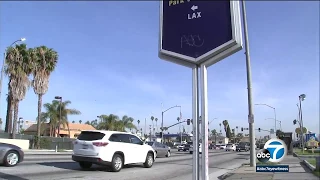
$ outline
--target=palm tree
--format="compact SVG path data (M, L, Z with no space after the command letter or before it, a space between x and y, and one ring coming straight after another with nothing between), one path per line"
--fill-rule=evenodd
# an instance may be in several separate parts
M156 126L156 132L158 132L158 128L157 124L158 118L155 118Z
M9 119L9 125L10 129L12 124L12 132L10 131L8 132L13 134L11 135L14 140L16 133L18 116L19 106L19 102L23 100L30 85L30 82L28 77L31 73L31 69L32 70L29 56L28 51L26 44L21 44L14 47L9 47L7 51L7 55L5 58L5 72L9 78L9 83L10 105L10 114L14 110L13 119L13 124L11 119ZM11 116L12 118L12 113Z
M33 79L32 84L34 91L38 96L38 117L41 114L42 100L43 95L48 91L49 81L50 76L51 74L54 70L57 64L58 57L58 53L52 49L45 46L41 46L29 51L30 52L33 65L33 71L32 69ZM37 134L39 140L40 137L40 119L38 119ZM41 147L40 146L40 142L38 139L37 144L37 148Z
M154 125L153 120L154 122L154 116L151 116L152 125L152 129L154 129ZM154 134L154 133L153 132L153 134Z
M49 120L49 133L51 137L56 137L57 133L59 118L60 114L59 113L60 111L58 110L60 102L56 101L52 101L52 103L45 103L43 106L45 110L46 116Z
M140 127L140 120L137 120L138 126L139 129Z
M61 120L60 124L64 127L63 128L67 127L69 136L70 138L70 133L68 117L70 115L77 115L81 114L81 112L75 109L70 109L66 107L72 103L69 100L62 102L55 100L53 100L52 103L47 103L43 105L46 110L47 116L50 120L49 124L50 126L50 135L52 135L52 130L56 135L56 130L58 129L59 123L60 118ZM61 118L58 116L60 116L60 105L61 103Z
M236 126L236 132L238 135L238 128L240 127Z
M221 123L225 126L224 127L226 133L226 137L228 138L231 138L231 130L229 125L228 120L225 120Z
M217 133L216 129L213 129L211 132L212 135L215 136L215 144L216 142L216 137Z

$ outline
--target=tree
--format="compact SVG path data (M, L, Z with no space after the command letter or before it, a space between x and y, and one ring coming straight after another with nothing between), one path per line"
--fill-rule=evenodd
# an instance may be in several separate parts
M80 125L82 122L82 120L79 120Z
M228 120L225 120L221 123L225 126L224 127L226 133L226 137L228 138L231 138L232 134L231 136L231 130L229 125Z
M50 76L53 71L54 71L57 64L58 58L58 53L52 49L45 46L41 46L35 48L31 50L30 51L33 66L32 64L33 70L32 68L33 79L32 83L33 89L36 95L38 95L38 117L41 114L42 100L43 95L48 91L49 81ZM37 144L37 148L40 148L40 119L38 119L37 126L37 133L38 139Z
M49 123L50 127L50 135L52 135L52 129L55 137L56 131L58 129L60 117L60 101L54 100L53 99L52 103L47 103L43 105L46 111L46 116L49 117L50 121ZM78 115L82 113L79 110L73 109L68 108L68 107L71 103L71 101L67 100L62 102L61 103L61 120L60 125L62 125L64 129L66 126L68 129L69 136L70 138L70 133L68 117L70 115Z
M158 133L158 128L157 124L158 118L155 118L156 126L156 130Z
M297 134L301 134L301 128L299 127L300 128L296 128L295 131ZM303 127L303 134L307 133L307 128Z
M140 120L137 120L138 126L139 128L140 126Z
M8 90L9 88L10 108L10 114L11 112L10 118L8 121L8 126L9 133L12 133L12 138L14 139L16 134L19 106L19 102L23 100L30 85L30 82L28 76L31 74L32 70L29 56L28 51L26 44L21 44L14 47L9 47L7 51L7 55L5 58L5 72L9 78L9 85ZM13 117L13 124L12 121L12 111L14 112ZM12 126L12 131L10 130Z
M276 132L276 136L279 137L279 138L284 136L284 132L280 131L282 130L277 130Z

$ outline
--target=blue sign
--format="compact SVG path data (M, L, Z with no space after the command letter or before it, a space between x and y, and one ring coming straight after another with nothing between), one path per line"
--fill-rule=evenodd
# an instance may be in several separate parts
M161 50L166 52L164 54L182 59L188 59L192 62L196 62L201 59L211 56L220 51L227 49L236 44L236 37L235 29L240 27L240 19L240 9L238 14L232 10L239 8L238 4L229 0L221 1L210 1L170 0L168 1L162 1L161 8L162 14L161 23ZM238 27L235 27L237 21Z

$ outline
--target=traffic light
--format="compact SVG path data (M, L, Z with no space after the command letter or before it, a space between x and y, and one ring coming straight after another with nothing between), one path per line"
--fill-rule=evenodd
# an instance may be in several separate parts
M162 137L162 132L158 133L160 134L160 137Z
M296 137L298 138L299 136L300 135L296 133Z
M294 121L293 119L293 123L295 126L297 122L296 118Z
M243 129L245 128L241 127L241 131L245 130Z
M261 130L261 128L258 128L259 133Z
M187 119L187 125L190 125L190 119Z

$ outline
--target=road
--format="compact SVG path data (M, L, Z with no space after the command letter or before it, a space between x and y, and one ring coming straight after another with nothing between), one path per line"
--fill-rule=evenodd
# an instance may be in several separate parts
M155 163L152 168L143 168L142 165L131 165L123 169L119 173L110 172L107 168L99 166L93 166L91 170L85 171L80 169L77 163L70 160L70 155L46 155L40 156L32 155L26 156L25 161L15 167L7 168L9 167L0 167L0 180L74 180L78 179L85 180L144 180L182 180L180 179L188 180L192 180L192 156L187 152L173 152L171 158L157 158ZM209 168L211 175L217 177L246 162L248 162L249 154L244 152L241 153L237 152L228 152L217 150L211 150L209 153Z

